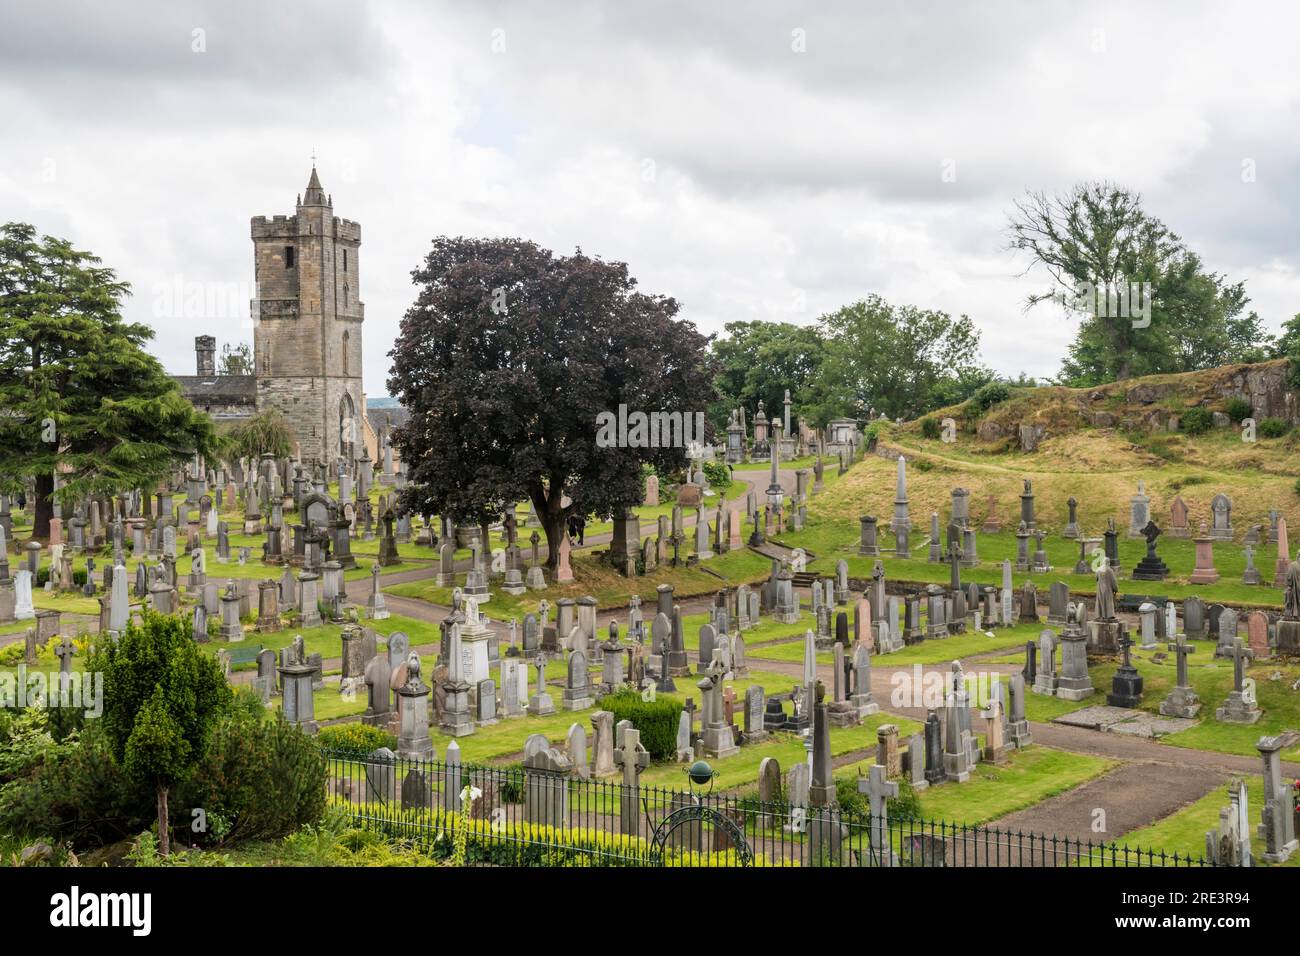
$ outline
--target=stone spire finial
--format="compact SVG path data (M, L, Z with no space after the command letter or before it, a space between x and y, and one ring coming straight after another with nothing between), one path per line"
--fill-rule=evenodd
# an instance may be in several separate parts
M326 195L320 182L314 163L307 188L302 198L302 205L329 205Z

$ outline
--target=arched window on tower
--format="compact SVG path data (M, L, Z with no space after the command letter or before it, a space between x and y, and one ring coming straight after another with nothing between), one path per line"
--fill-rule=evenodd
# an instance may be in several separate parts
M350 375L349 368L350 335L349 331L345 330L342 337L342 356L343 374L345 377Z
M346 309L349 303L349 296L350 290L348 284L345 283L343 287L343 305Z

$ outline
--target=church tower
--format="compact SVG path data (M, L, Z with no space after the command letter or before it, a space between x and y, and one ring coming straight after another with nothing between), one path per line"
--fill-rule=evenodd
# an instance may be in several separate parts
M300 444L303 461L318 460L332 466L340 456L350 461L363 455L362 325L365 311L359 295L359 224L333 216L332 198L324 192L314 164L306 191L299 197L294 216L254 217L251 221L258 298L254 302L254 361L258 410L276 409L288 420Z

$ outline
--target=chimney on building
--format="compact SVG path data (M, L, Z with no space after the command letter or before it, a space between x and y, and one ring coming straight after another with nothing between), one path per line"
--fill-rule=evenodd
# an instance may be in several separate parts
M216 376L216 362L215 358L216 346L216 341L214 336L203 335L196 337L195 342L197 369L197 376Z

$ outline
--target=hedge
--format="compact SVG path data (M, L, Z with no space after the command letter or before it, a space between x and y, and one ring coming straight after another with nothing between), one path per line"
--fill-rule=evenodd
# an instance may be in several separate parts
M350 722L321 728L316 737L321 748L328 751L343 751L362 754L368 754L382 748L395 749L397 741L396 735L379 727L356 722Z
M561 866L654 866L651 841L640 836L627 836L595 827L558 828L524 821L496 822L446 810L402 809L390 805L381 819L362 813L359 823L392 839L414 841L435 858L457 865L490 864L504 866L554 867ZM712 867L740 865L734 851L703 853L665 847L661 859L662 865ZM756 853L752 865L763 867L782 865ZM358 808L336 797L336 804L356 815ZM793 860L785 865L800 865Z
M674 760L676 755L676 741L679 721L683 706L675 700L660 697L652 701L643 700L639 692L632 690L622 690L598 699L597 708L613 712L615 724L626 719L640 732L640 741L649 753L652 760L662 762Z

